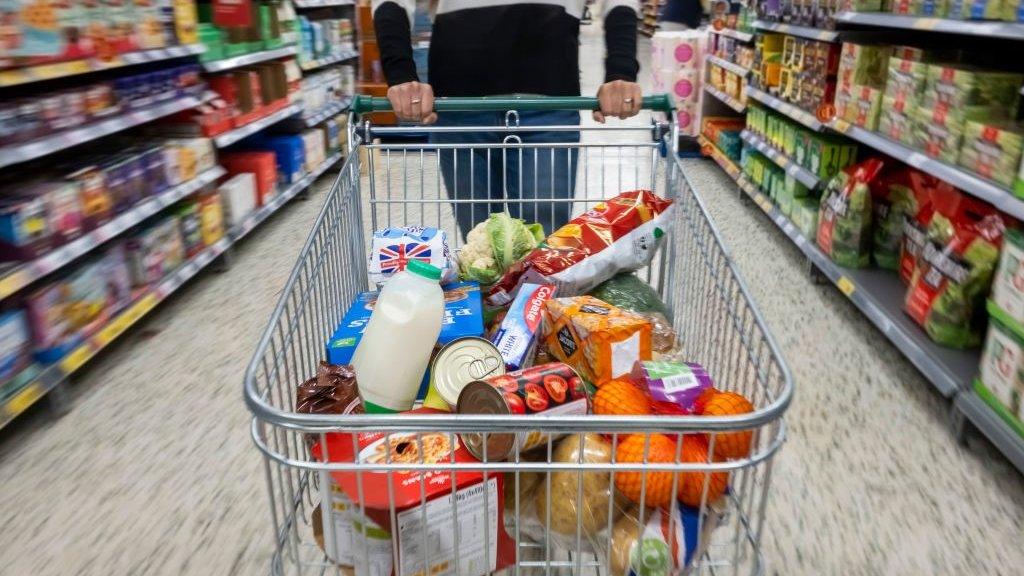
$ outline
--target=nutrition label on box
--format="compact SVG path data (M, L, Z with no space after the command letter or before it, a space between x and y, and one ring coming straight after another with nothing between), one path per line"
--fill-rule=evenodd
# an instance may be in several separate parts
M458 576L474 576L494 571L496 567L498 505L497 479L492 477L486 484L478 484L430 501L422 507L418 507L399 513L397 517L399 540L400 576L456 576L456 553L458 557ZM485 537L488 541L489 553L485 560ZM424 571L424 556L430 568ZM458 530L458 550L456 550L456 530ZM426 535L423 530L424 515L426 522ZM485 493L487 505L485 513Z

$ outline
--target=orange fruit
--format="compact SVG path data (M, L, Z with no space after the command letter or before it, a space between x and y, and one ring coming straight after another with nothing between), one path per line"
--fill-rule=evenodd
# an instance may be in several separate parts
M693 408L693 412L698 415L702 414L707 403L712 397L721 392L713 387L708 387L702 391L694 401Z
M672 473L665 471L617 471L615 475L615 487L625 496L633 502L640 503L642 490L646 493L643 504L649 507L668 506L672 499ZM675 462L676 444L663 434L631 434L620 441L616 449L616 463L636 463L643 462L646 440L649 436L650 442L647 451L647 462L670 463Z
M644 415L651 414L650 402L646 394L635 385L628 381L622 380L613 380L598 389L593 398L594 413L600 415Z
M677 495L680 501L689 506L700 506L703 494L705 482L708 482L707 495L707 502L712 502L721 496L727 487L729 474L725 472L708 473L699 471L681 472L678 481ZM708 445L702 436L688 435L684 436L680 461L690 463L708 463Z
M753 406L747 399L738 393L730 392L720 392L710 397L703 406L702 415L713 416L725 416L753 412ZM746 456L749 452L752 436L752 431L745 431L720 433L715 436L714 445L714 458L721 460Z

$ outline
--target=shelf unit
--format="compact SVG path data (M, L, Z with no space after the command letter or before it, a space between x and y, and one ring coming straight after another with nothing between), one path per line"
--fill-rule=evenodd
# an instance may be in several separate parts
M340 50L328 56L310 61L300 62L300 68L304 71L309 71L339 63L358 57L358 51L354 50Z
M150 289L137 296L131 305L117 315L113 319L58 361L42 369L39 375L0 405L0 429L5 426L55 388L65 382L87 362L122 336L131 327L255 228L311 184L342 157L340 153L331 156L315 170L276 196L272 201L251 214L237 226L228 231L223 238L196 255Z
M877 12L838 12L835 16L836 21L841 23L894 29L937 32L971 36L992 37L1016 40L1024 40L1024 24L1007 22L959 20L901 15Z
M802 110L793 105L751 86L747 86L747 96L765 105L813 130L821 132L825 130L826 125L819 120L812 114Z
M749 43L755 38L753 33L742 32L734 29L728 28L715 29L714 26L708 29L710 33L729 37L743 43Z
M265 61L292 56L297 54L297 47L293 45L278 48L245 54L228 58L201 63L205 72L220 72Z
M16 265L4 272L0 272L0 299L7 298L32 283L70 264L78 258L86 254L167 207L212 183L225 174L225 170L219 166L215 166L192 179L169 189L157 196L146 199L131 209L81 237L57 249L31 261Z
M201 44L189 44L133 52L114 56L108 59L98 57L15 68L0 71L0 87L7 87L42 81L68 77L123 67L193 56L203 53L206 48Z
M745 113L747 106L738 100L715 88L709 84L705 83L704 88L705 92L706 92L725 104L735 111L742 114Z
M973 390L966 390L957 395L954 401L954 410L968 420L1001 451L1018 470L1024 472L1024 440Z
M348 109L352 101L352 97L346 97L341 100L330 104L308 116L301 116L303 124L307 127L313 127L323 122L328 119L341 113Z
M789 24L758 20L753 23L754 28L765 31L791 35L824 42L838 42L840 36L839 32Z
M282 121L301 112L301 103L295 103L289 105L282 109L249 123L216 136L213 138L215 145L219 148L223 148L235 143L270 126Z
M713 55L708 54L705 58L707 62L718 66L745 78L749 74L750 70L740 65L718 57Z
M184 110L196 107L210 97L208 95L200 97L188 95L178 97L144 108L129 111L107 119L86 124L80 127L51 134L31 141L0 147L0 168L40 158L58 151L123 131Z
M749 130L743 130L740 137L752 147L761 153L805 186L811 189L816 189L822 185L822 181L813 173L799 164L781 151L772 146L761 136Z
M842 120L834 120L827 125L834 130L874 149L900 160L909 165L943 180L972 195L988 202L1000 210L1017 218L1024 219L1024 200L1018 198L1009 190L994 182L956 166L948 164L878 134L850 124Z

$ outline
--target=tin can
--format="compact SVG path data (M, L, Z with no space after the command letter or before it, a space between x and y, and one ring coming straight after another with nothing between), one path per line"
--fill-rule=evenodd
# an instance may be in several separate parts
M455 411L461 414L530 415L538 414L553 415L582 415L588 413L590 400L583 380L573 368L564 363L554 362L515 371L466 384L460 393ZM545 444L552 435L538 431L512 433L487 433L486 460L483 433L465 433L461 435L464 444L470 452L480 460L491 461L503 460L516 453L527 451Z
M449 411L455 408L462 389L471 382L505 374L505 364L500 352L490 341L479 337L465 337L455 339L442 347L432 359L430 370L430 382L423 405L432 408Z

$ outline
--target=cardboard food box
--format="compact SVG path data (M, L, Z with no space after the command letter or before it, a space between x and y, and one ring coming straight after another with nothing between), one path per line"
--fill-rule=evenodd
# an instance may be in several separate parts
M0 199L0 261L23 261L33 259L49 251L53 245L53 237L47 212L46 197L34 195L2 195Z
M320 167L326 159L326 149L324 135L323 131L317 128L304 130L301 134L303 144L305 161L305 169L310 172Z
M199 205L200 229L202 241L205 246L211 246L222 238L224 234L224 218L220 194L216 191L209 191L199 195L197 198Z
M922 106L918 108L913 132L914 136L914 146L925 153L953 165L957 163L963 135L964 123L955 115L948 114L944 107L933 110Z
M107 222L113 215L113 200L107 190L104 172L94 165L87 165L66 176L67 180L77 183L79 193L84 229L91 230Z
M882 91L876 88L854 85L851 91L851 99L846 105L843 118L849 123L872 131L877 128L879 114L881 109Z
M445 463L469 464L478 463L455 433L402 433L364 432L355 435L342 433L326 433L326 447L316 444L312 450L315 457L330 462L397 463L403 462L437 464L437 470L334 472L329 474L351 502L348 532L352 534L351 560L358 574L454 576L457 562L460 574L488 574L512 565L516 558L516 545L504 528L503 474L484 474L473 469L444 470ZM323 510L325 531L347 523L344 518L336 519L332 507ZM439 410L420 408L410 412L420 414L444 414ZM359 515L363 511L372 524L366 531ZM424 540L429 540L430 546L425 552L421 547Z
M1024 356L1024 339L1012 328L995 317L990 317L989 327L983 350L979 368L980 376L973 386L981 397L1013 428L1024 436ZM990 302L989 308L990 313L994 311Z
M0 383L6 382L27 366L31 359L31 338L28 326L27 316L24 310L11 310L0 314Z
M993 282L991 296L992 302L1015 322L1024 324L1024 234L1019 230L1012 228L1008 228L1005 233L1003 246L1001 251L999 264Z
M435 349L459 338L466 337L482 337L484 333L481 292L478 282L459 282L444 285L445 312L442 326ZM379 293L374 291L358 294L333 335L328 342L326 353L328 362L338 365L349 364L371 315ZM424 399L429 381L429 367L424 375L417 398Z
M971 121L967 121L964 126L964 135L959 158L960 165L1004 186L1009 187L1013 185L1016 170L1020 163L1024 144L1024 127L1018 124L1008 123L993 124Z
M922 62L893 57L889 61L889 66L884 96L893 102L898 103L906 109L916 108L921 98L927 82L928 65Z
M229 227L234 227L240 224L246 216L256 209L257 203L256 179L254 173L242 172L231 177L219 187L220 196L223 200L224 218Z
M838 68L838 92L848 91L855 85L882 89L886 84L889 57L892 51L892 46L880 46L844 43Z
M956 115L962 120L991 120L1009 117L1017 108L1019 101L1019 92L1024 76L1016 73L986 71L970 67L935 64L929 64L927 82L922 98L922 107L933 109L944 107L952 114Z
M888 138L906 145L913 146L913 129L915 122L916 107L909 110L903 109L888 97L883 97L881 110L879 115L878 132Z
M188 199L179 203L174 213L175 216L178 221L185 256L190 259L203 250L204 246L202 235L199 208L198 202L194 199Z
M255 178L257 197L257 206L262 206L276 195L278 177L274 152L266 151L248 151L244 152L231 152L221 154L220 159L222 165L231 176L241 173L252 173Z
M125 244L128 267L133 287L145 287L154 284L181 265L186 255L182 234L177 218L167 218L140 230L127 239Z

